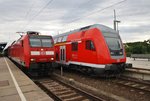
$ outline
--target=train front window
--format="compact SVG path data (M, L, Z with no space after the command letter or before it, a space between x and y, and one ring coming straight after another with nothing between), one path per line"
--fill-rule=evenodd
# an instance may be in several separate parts
M42 45L41 44L41 40L37 38L30 38L30 46L33 47L41 47Z
M107 43L110 50L121 50L122 48L121 42L119 38L107 37L105 37Z
M52 43L53 44L51 39L41 39L42 41L42 46L45 47L52 47Z
M53 45L52 38L50 37L48 38L43 36L40 36L36 37L30 37L30 46L33 47L52 47Z

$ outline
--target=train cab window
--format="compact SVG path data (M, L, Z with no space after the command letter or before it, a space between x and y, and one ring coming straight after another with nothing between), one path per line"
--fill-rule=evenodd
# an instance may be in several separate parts
M33 47L52 47L53 46L53 42L51 37L45 36L30 36L29 40L30 42L30 46Z
M33 47L41 47L42 45L41 44L41 40L37 38L30 38L30 45Z
M59 37L57 42L61 42L62 41L62 37Z
M62 42L66 41L67 40L67 36L64 36L62 40Z
M86 43L86 48L87 50L91 50L95 51L95 47L93 41L89 40L87 40Z
M51 39L41 39L42 41L42 46L45 47L52 47L53 45L53 43Z
M78 51L78 42L74 42L70 45L72 45L72 51Z

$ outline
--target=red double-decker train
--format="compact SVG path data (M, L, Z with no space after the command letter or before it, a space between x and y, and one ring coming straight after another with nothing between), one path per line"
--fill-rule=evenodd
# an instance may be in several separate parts
M21 68L27 70L29 72L43 73L43 72L47 74L50 70L53 70L52 66L52 62L56 61L55 60L54 55L55 55L54 50L54 42L52 37L51 36L39 35L39 32L29 31L28 32L16 41L11 44L12 45L8 47L8 56L14 61L21 65Z
M119 73L121 72L127 67L126 62L126 57L125 50L122 43L121 39L118 32L106 26L98 24L94 24L94 25L87 26L82 28L65 33L54 36L55 49L56 63L59 64L64 65L70 68L75 68L83 71L89 73L103 74L108 73Z

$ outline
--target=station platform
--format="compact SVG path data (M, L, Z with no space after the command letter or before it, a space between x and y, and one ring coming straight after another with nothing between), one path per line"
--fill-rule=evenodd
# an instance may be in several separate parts
M17 67L7 58L5 57L0 57L0 101L53 101L53 99L51 98L43 91L31 80Z
M150 61L147 60L149 59L138 59L134 60L134 58L127 57L127 63L132 63L133 67L145 69L149 69L150 71Z

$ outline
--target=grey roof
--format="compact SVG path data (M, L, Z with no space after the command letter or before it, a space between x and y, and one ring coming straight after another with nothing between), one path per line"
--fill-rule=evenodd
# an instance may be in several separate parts
M91 25L77 29L76 29L72 31L61 34L54 36L54 38L62 36L64 36L75 33L76 32L84 31L89 29L96 28L97 28L103 32L105 32L110 33L108 32L114 33L118 33L113 29L111 28L101 24L94 24L92 25Z

